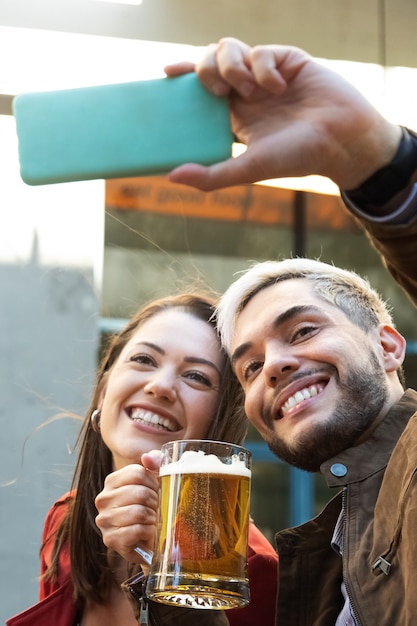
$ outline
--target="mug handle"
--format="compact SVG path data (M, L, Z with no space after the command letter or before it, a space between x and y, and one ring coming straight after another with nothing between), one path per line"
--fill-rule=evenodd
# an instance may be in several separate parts
M134 548L135 552L139 555L148 566L151 566L153 556L153 552L150 550L145 549L138 546Z

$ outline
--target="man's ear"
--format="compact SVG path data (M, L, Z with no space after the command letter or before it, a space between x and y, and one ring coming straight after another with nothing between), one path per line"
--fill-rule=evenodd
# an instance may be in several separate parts
M396 371L400 367L402 366L405 356L406 348L406 340L396 329L388 325L380 325L379 330L379 334L380 344L382 348L382 352L385 369L388 372Z

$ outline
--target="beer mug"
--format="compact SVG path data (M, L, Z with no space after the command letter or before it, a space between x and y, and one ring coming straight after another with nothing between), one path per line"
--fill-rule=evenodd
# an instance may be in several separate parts
M163 458L160 470L161 486L157 537L145 594L154 601L193 608L224 609L237 608L247 605L250 599L247 566L247 552L251 469L251 453L242 447L232 444L213 441L179 440L162 445Z

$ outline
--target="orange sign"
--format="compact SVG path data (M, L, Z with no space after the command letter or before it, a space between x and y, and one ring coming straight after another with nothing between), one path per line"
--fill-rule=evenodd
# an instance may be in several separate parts
M204 192L184 186L171 183L165 177L141 177L135 178L114 179L106 181L106 209L118 209L154 212L166 215L179 215L196 218L283 225L292 225L294 221L294 209L295 191L257 185L238 186L212 192ZM315 194L305 194L309 225L316 227L352 229L353 223L352 218L343 210L341 200L334 197Z

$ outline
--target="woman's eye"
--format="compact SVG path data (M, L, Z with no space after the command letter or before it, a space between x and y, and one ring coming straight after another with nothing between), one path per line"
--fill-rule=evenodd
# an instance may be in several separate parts
M195 382L203 385L208 387L212 387L213 385L211 381L207 376L200 372L196 371L191 371L184 374L186 378Z
M130 361L132 361L139 364L144 365L155 366L155 361L150 355L143 353L139 354L136 354L130 358Z

